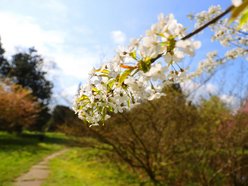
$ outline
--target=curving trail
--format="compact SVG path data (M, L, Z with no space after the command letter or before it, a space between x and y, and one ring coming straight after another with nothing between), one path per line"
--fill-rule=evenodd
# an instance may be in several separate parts
M15 183L13 184L16 186L41 186L41 185L46 178L48 177L49 173L48 164L49 160L50 160L66 152L69 149L63 149L48 156L42 161L39 163L35 165L25 174L16 179Z

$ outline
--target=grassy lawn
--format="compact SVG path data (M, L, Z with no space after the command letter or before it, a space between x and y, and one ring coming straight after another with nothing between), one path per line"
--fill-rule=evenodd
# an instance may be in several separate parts
M128 173L127 169L117 167L117 165L111 162L103 155L104 151L96 149L88 148L72 148L60 157L52 160L50 163L50 167L51 173L48 179L44 184L44 186L97 186L139 186L137 179L129 173Z
M63 148L67 142L64 136L59 134L50 134L46 135L45 140L41 143L37 135L33 134L24 134L22 137L5 133L0 131L0 186L7 186L12 185L12 181L17 177L29 170L31 166L39 162L46 156L50 154Z
M40 141L38 136L33 133L27 133L21 136L22 137L0 131L0 186L12 186L15 179L16 178L29 170L31 166L41 161L44 157L69 145L70 147L66 153L50 161L50 175L44 184L44 186L109 186L127 186L125 185L135 186L139 185L138 179L133 176L133 173L129 173L127 168L117 166L117 165L109 160L105 155L106 151L85 147L76 147L79 145L88 146L88 144L96 143L96 141L88 138L81 139L76 141L61 134L54 134L50 133L46 134L44 141Z

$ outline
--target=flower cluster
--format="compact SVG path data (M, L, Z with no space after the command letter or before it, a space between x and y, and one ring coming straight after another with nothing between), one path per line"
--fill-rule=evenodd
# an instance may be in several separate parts
M226 48L225 56L220 57L216 57L218 56L217 51L209 52L204 60L199 63L198 68L195 72L191 74L190 78L200 75L205 72L210 73L214 70L220 65L232 60L239 58L246 58L248 61L247 55L248 57L248 23L244 24L240 29L238 21L230 22L228 18L224 18L215 23L210 26L210 28L213 33L211 40L214 42L216 41ZM195 16L191 15L190 18L196 21L195 27L198 27L206 23L211 20L222 12L221 7L219 6L212 6L206 11L204 11L197 14ZM238 4L241 2L233 2Z
M103 65L98 69L93 69L90 73L89 82L81 87L78 94L75 99L74 108L75 111L81 119L85 120L92 125L97 125L102 123L113 113L122 112L145 100L151 100L159 97L163 95L161 91L164 84L179 82L184 78L185 70L180 67L179 64L186 56L193 56L196 49L200 47L200 42L189 39L185 40L180 39L186 36L185 29L182 24L178 23L172 14L165 16L161 14L158 19L157 23L151 26L144 36L133 40L127 48L123 49L119 49L114 57ZM161 58L161 62L156 61Z
M244 24L240 29L239 26L238 21L236 21L231 24L229 20L229 18L224 18L209 26L214 33L213 38L212 36L212 41L219 41L222 45L226 47L229 46L238 46L242 47L248 45L248 40L246 36L247 36L248 28L248 23ZM197 28L203 25L211 20L220 14L222 11L221 7L218 5L216 6L211 6L207 11L203 11L195 15L190 15L190 18L196 21L195 27Z
M171 15L165 16L161 14L158 19L157 23L151 26L144 36L133 40L127 48L119 49L114 57L101 66L99 69L92 69L88 83L81 87L75 100L74 109L80 118L92 125L98 125L110 117L111 113L115 113L122 112L131 108L135 105L145 100L150 100L158 98L164 95L161 91L163 86L171 83L180 82L191 79L204 73L211 73L215 70L217 66L231 60L241 57L246 57L248 52L247 46L248 42L247 36L248 34L248 24L243 24L241 29L237 21L230 24L227 18L220 20L209 26L213 32L212 41L217 41L228 49L223 57L219 57L216 51L209 52L206 58L200 62L196 71L186 75L185 70L180 67L179 63L187 56L193 56L196 49L200 47L200 42L189 39L185 39L186 29ZM219 15L222 11L220 6L212 6L207 10L194 15L189 16L196 21L195 27L198 28L207 23ZM235 1L233 5L239 6L241 2ZM156 61L161 58L161 62Z

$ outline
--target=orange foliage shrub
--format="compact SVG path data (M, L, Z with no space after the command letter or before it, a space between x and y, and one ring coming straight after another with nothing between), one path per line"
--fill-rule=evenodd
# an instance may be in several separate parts
M0 89L0 129L3 130L21 132L24 128L29 126L35 123L38 114L40 110L40 108L39 104L31 94L31 91L25 89L19 85L13 84L11 84L5 81L3 83L1 80Z

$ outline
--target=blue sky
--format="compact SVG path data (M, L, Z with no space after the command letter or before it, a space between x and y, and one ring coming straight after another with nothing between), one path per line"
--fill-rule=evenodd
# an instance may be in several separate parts
M94 66L98 66L103 60L112 56L117 46L127 44L130 39L142 35L157 20L157 16L161 13L167 14L172 12L177 19L187 27L189 31L193 29L193 23L185 17L190 13L195 13L206 9L211 5L220 4L224 9L231 4L231 0L210 0L206 1L192 0L185 1L179 0L117 0L47 0L0 0L0 35L2 39L3 46L7 51L8 56L19 50L25 48L34 46L40 54L44 56L46 60L55 62L57 66L57 70L50 70L49 73L55 84L55 95L59 101L59 96L67 97L71 102L71 97L75 94L79 82L84 82L87 78L89 70ZM208 31L196 37L203 42L202 50L201 48L194 59L196 61L202 59L210 47L222 50L218 44L210 44L209 40L210 36Z

